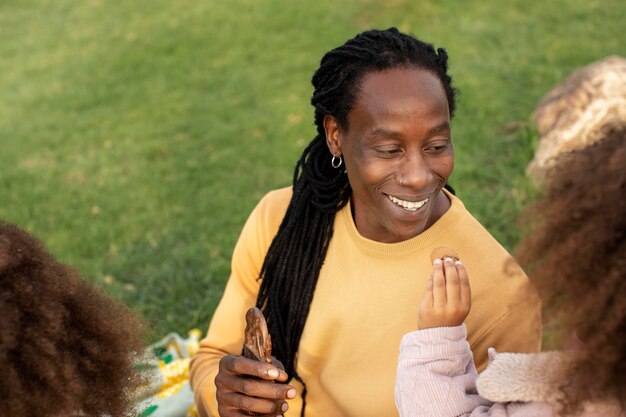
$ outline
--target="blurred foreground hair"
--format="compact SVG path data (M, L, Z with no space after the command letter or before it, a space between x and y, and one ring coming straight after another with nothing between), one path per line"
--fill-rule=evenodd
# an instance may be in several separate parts
M51 417L81 415L118 417L128 415L134 389L141 383L139 375L134 371L132 353L143 351L143 326L130 310L81 278L75 270L56 261L36 238L13 225L0 221L0 315L2 322L0 329L0 364L3 374L0 380L0 408L2 415L17 417Z
M578 350L579 360L569 369L565 370L567 384L560 387L563 394L563 412L568 415L580 409L586 400L620 400L625 407L626 391L626 127L604 130L603 139L583 149L562 156L549 174L550 180L538 201L527 210L522 219L531 223L531 230L518 246L516 254L520 263L529 267L529 274L539 289L544 301L544 314L548 323L559 322L561 339L576 334L584 346Z

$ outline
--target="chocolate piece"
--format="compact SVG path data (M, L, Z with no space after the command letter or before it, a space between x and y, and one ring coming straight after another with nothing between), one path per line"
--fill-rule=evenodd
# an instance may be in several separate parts
M431 262L435 260L436 259L442 259L442 260L447 257L451 257L454 260L458 260L460 259L455 251L449 248L445 247L438 247L433 250L430 255Z
M244 337L243 356L247 358L272 363L271 352L272 346L271 339L264 316L260 309L253 307L247 311L245 316L246 322L246 327Z

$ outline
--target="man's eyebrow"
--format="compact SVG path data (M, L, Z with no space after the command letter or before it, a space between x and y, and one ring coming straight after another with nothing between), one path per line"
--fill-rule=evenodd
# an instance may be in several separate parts
M393 137L398 136L398 132L395 131L390 129L384 128L374 128L370 133L371 136L378 136Z
M427 135L430 136L445 131L449 131L451 128L449 121L445 121L439 125L432 128L428 130Z
M371 136L376 136L395 137L400 135L400 133L394 130L382 127L372 129L374 130L369 131ZM450 122L446 121L432 128L427 131L427 137L445 131L451 130Z

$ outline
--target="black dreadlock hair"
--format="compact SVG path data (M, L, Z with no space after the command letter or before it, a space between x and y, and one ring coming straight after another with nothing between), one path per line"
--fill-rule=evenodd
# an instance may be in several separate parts
M325 115L333 116L342 128L348 129L347 117L358 96L360 82L365 74L397 67L414 67L432 71L441 81L447 96L450 115L454 113L456 92L448 75L447 52L441 48L435 50L433 46L400 32L395 27L385 30L368 30L325 54L312 79L314 90L311 102L315 109L316 136L305 149L295 168L293 179L293 194L284 218L266 256L259 277L262 281L256 303L267 319L269 331L272 336L274 355L284 364L287 374L304 385L302 415L306 404L306 386L295 370L296 354L307 317L318 277L333 233L333 225L336 213L349 202L352 191L345 172L331 167L331 155L327 147L323 122Z

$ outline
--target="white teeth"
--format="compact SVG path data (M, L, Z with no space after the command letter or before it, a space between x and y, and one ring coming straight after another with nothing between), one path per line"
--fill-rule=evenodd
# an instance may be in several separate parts
M415 202L408 201L399 199L393 196L389 195L388 196L390 200L404 209L411 212L415 211L420 208L425 204L428 202L428 198L421 201Z

